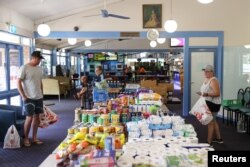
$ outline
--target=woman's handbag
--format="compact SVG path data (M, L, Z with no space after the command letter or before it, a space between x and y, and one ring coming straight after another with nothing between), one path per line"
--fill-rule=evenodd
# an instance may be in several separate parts
M204 97L200 97L193 107L190 112L190 114L194 115L201 123L201 124L206 125L211 122L213 118L212 114L207 105Z
M8 130L5 136L4 140L4 144L3 148L6 149L13 149L20 148L20 137L16 128L15 125L11 125Z
M220 110L221 104L217 104L210 101L206 100L206 103L208 107L211 112L218 112Z

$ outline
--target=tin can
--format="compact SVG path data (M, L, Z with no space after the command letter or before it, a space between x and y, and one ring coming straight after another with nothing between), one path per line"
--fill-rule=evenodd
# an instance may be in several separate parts
M124 130L123 131L123 126L116 126L115 128L115 132L117 135L122 134Z
M69 128L68 130L68 134L74 134L74 128Z
M82 114L81 119L83 123L87 123L88 121L88 114Z
M99 131L99 128L97 126L93 126L89 128L89 134L93 136L95 135L95 133Z
M97 121L97 116L93 114L89 114L88 117L88 122L91 123L96 123Z
M104 126L108 126L109 124L109 115L107 114L102 114L101 116L103 120L103 124Z
M98 117L97 119L97 123L100 125L103 125L103 121L104 122L102 117Z
M111 117L111 121L113 125L118 125L119 123L119 115L117 114L112 114Z
M103 129L103 133L110 133L110 129L109 126L104 126Z
M88 127L81 127L80 130L81 133L86 134L88 133Z

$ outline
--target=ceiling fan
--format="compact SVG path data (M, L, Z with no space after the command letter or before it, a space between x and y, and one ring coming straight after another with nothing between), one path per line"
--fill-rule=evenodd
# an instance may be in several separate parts
M104 0L104 7L105 8L101 9L101 14L94 15L82 16L85 17L99 16L100 15L104 18L112 17L122 19L130 19L130 17L120 15L114 14L109 13L107 9L106 8L106 0Z

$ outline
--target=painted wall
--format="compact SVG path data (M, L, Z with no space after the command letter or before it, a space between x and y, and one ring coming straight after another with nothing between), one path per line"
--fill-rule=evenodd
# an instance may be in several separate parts
M9 23L15 25L17 28L17 34L28 37L32 37L33 35L33 24L34 24L32 20L24 16L23 16L16 12L8 8L6 8L2 6L0 6L0 30L7 31L8 31L8 25Z
M203 5L197 2L197 0L173 0L172 16L178 23L178 31L225 31L225 46L235 46L247 44L250 44L250 21L249 23L250 17L249 13L250 5L250 0L240 0L240 2L235 0L216 0L211 4L207 5ZM170 16L170 0L124 0L124 1L107 6L109 12L111 13L123 15L131 17L131 20L126 20L111 18L102 18L101 16L89 17L87 18L82 16L100 13L99 9L92 9L76 15L48 23L51 27L52 31L73 31L73 27L77 25L80 27L80 31L146 31L142 27L142 4L162 4L163 10L162 20L163 24ZM28 18L20 15L12 10L2 7L0 7L0 30L6 30L5 22L10 22L17 26L19 34L29 34L33 29L33 22ZM162 27L159 31L164 31ZM48 21L51 18L47 18Z

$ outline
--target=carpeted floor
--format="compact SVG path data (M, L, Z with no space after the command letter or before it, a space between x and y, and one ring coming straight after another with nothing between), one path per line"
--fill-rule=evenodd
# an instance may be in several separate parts
M22 147L22 148L14 150L6 150L2 149L3 143L0 143L0 167L35 167L39 166L48 155L53 152L53 151L67 135L67 129L73 124L74 116L74 109L80 105L80 101L77 101L73 99L62 99L60 103L58 101L56 96L53 100L46 100L46 102L52 102L56 104L50 107L59 117L59 121L55 124L45 129L39 129L39 139L45 142L43 145L33 145L29 148ZM236 132L236 127L230 126L223 124L221 120L218 120L221 129L221 133L225 143L220 145L218 144L214 144L214 148L217 150L250 150L250 135L246 134L240 134ZM193 116L185 117L185 122L194 125L196 131L200 142L206 142L207 131L207 127L200 124ZM173 112L179 115L182 111L182 104L167 104L167 107ZM181 99L182 97L179 91L175 91L173 95Z
M60 143L67 135L67 129L73 124L74 118L74 109L80 105L80 101L77 101L73 99L64 99L62 98L60 104L55 96L55 100L45 100L45 102L52 102L56 104L52 106L49 106L54 112L58 114L59 118L59 121L53 125L52 125L47 128L43 129L39 128L38 136L40 140L44 141L44 145L32 145L30 148L24 147L14 150L6 150L2 149L3 143L0 144L0 167L37 167Z

